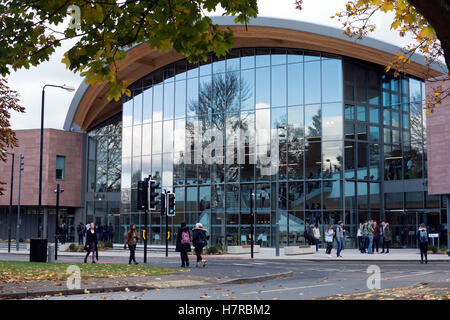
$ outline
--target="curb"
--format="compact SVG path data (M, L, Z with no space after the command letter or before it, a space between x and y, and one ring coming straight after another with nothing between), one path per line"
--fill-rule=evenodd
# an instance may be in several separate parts
M90 293L117 292L122 291L126 291L126 287L131 291L149 290L156 289L156 287L149 287L133 285L131 286L123 286L109 287L85 289L74 289L53 290L34 292L8 293L4 294L0 294L0 300L15 299L33 298L47 296L58 296L62 295L65 296L70 295L85 294L85 290L86 290Z
M15 299L33 298L47 296L63 296L85 294L86 289L89 293L87 294L94 293L121 292L128 290L131 291L136 291L162 289L162 288L147 286L131 285L129 286L121 286L85 289L73 289L53 290L33 292L10 293L0 294L0 300ZM259 282L269 280L291 277L295 274L291 271L282 273L246 278L239 278L217 283L210 283L211 285L232 284L239 284ZM199 285L194 284L194 285L185 286L182 288L205 286L205 284ZM174 288L180 288L180 286L175 287L169 287L163 289Z

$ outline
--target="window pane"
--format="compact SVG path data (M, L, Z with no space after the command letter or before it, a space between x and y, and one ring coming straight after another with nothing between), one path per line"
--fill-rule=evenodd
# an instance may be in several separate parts
M123 127L127 127L132 125L133 105L133 99L131 99L123 103L123 111L122 109L123 117L122 119Z
M323 125L322 140L338 140L342 139L343 128L342 119L342 103L334 103L330 104L322 104L322 121Z
M322 166L323 177L327 179L339 179L341 170L342 160L342 142L338 141L331 142L322 142L322 151L323 155Z
M153 90L152 88L148 88L144 90L143 97L143 123L151 122L152 118Z
M319 179L322 177L321 164L321 158L322 160L321 151L321 143L307 143L305 146L305 157L306 161L305 166L305 175L307 179Z
M240 87L241 91L240 93L241 105L241 109L244 110L254 109L255 87L255 83L254 76L255 78L255 73L254 69L250 69L252 70L246 70L241 72L241 83Z
M143 104L142 97L142 93L141 89L135 91L133 99L134 99L133 116L133 123L134 125L143 123L142 122L142 102Z
M171 82L169 83L165 83L164 86L164 119L172 119L174 114L174 84L175 83Z
M256 108L266 108L270 106L270 68L260 68L256 70Z
M152 144L151 142L152 128L151 124L144 124L142 127L142 153L143 155L147 155L151 154L151 148Z
M321 85L320 68L320 61L309 62L304 64L305 72L305 103L307 104L320 102L321 96L320 83Z
M185 117L186 113L186 82L184 81L177 81L175 86L175 118Z
M288 105L298 105L303 104L303 64L293 64L288 66Z
M375 108L371 107L370 110L370 122L378 124L379 122L379 108Z
M198 81L197 77L192 79L187 80L187 108L186 112L188 116L193 116L197 115L198 103L198 98L199 92L198 85Z
M56 180L64 180L65 178L65 157L63 156L57 156L56 159Z
M163 104L163 86L164 85L161 84L154 86L154 90L153 95L154 93L153 108L153 121L158 121L162 120Z
M328 60L322 60L322 102L329 102L342 101L342 64L341 60L330 59Z
M286 65L276 66L272 67L272 106L285 106L287 101L286 100Z
M303 107L301 106L296 106L294 107L289 107L288 110L288 129L287 127L288 141L290 143L299 142L303 139L304 135L303 118Z
M321 109L320 105L308 105L306 106L305 107L305 129L306 137L316 139L320 139L321 135Z

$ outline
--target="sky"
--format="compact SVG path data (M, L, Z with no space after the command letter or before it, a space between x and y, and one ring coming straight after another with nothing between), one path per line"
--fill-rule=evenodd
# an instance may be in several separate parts
M46 84L74 86L76 90L83 80L80 76L67 69L61 61L63 55L76 41L67 41L51 56L50 60L38 66L13 72L7 77L10 87L20 93L20 104L26 108L25 113L13 112L11 118L12 130L40 128L41 98L42 87ZM329 17L345 8L346 0L304 0L303 11L295 10L294 0L258 0L259 16L289 19L310 22L340 28L342 23ZM57 88L47 87L45 91L45 128L63 129L65 117L75 92L70 92ZM375 32L371 33L370 37L400 46L407 45L408 39L399 37L398 32L389 30L392 19L388 14L379 14L374 16L374 21L377 26ZM219 10L211 15L219 15L223 12Z

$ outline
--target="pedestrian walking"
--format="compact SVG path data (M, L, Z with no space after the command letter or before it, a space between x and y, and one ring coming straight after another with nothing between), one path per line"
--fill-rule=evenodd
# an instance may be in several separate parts
M373 236L373 240L374 248L376 248L376 252L378 253L379 252L380 236L380 229L375 220L373 223L373 230L374 228ZM374 249L373 251L375 251Z
M383 240L382 253L388 254L389 253L389 249L392 239L392 231L388 222L384 222L385 225L383 229ZM386 247L386 251L385 253L385 249Z
M368 247L368 238L366 229L367 229L368 222L366 219L362 225L361 231L362 237L362 242L361 253L366 253L366 251Z
M203 249L207 244L207 241L210 237L206 235L207 231L208 230L204 229L201 223L197 223L193 229L192 236L193 240L193 244L195 248L195 252L197 257L197 260L196 267L198 267L201 261L202 264L204 268L206 264L206 261L202 258L201 254Z
M180 252L181 263L181 267L184 268L185 267L189 267L189 261L188 254L191 250L191 238L189 230L185 222L181 222L181 226L178 230L178 232L176 242L176 252Z
M421 264L425 263L424 262L424 257L426 265L428 262L427 258L428 242L428 232L426 226L422 223L419 227L417 234L419 242L420 253L421 257Z
M373 235L374 231L373 226L373 221L371 220L370 219L368 223L366 226L365 232L368 239L368 249L367 253L369 254L373 254L372 248L373 246Z
M305 238L307 241L309 246L310 245L314 245L315 243L314 236L314 232L313 227L315 226L311 223L307 229L305 233Z
M320 230L317 224L316 224L313 229L314 243L315 241L316 248L316 252L318 252L319 243L320 239Z
M340 254L344 246L344 237L345 229L343 228L343 224L344 225L342 221L339 221L336 230L336 234L337 252L337 257L342 257Z
M60 242L61 244L65 244L66 240L67 229L64 222L61 225L59 233L60 235Z
M331 256L331 251L333 247L333 237L335 233L333 229L333 228L332 224L329 224L327 229L325 233L325 240L327 244L326 253L330 258Z
M86 243L84 248L87 252L87 253L84 259L84 263L88 263L87 262L88 255L92 253L92 263L95 263L95 260L99 261L98 260L98 246L97 248L98 241L97 234L95 230L95 226L94 223L90 223L90 228L87 232L86 237Z
M127 233L126 237L126 241L124 245L124 249L126 249L127 244L130 251L129 261L129 265L133 260L134 264L138 264L138 262L136 262L135 255L136 248L139 237L135 223L131 224L130 229Z
M109 222L108 231L108 241L113 242L114 229L112 224L110 223Z
M82 222L81 221L77 227L78 240L78 244L80 245L84 243L83 242L85 228Z
M357 236L358 248L362 253L362 225L364 224L360 223L359 226L358 230L357 231Z
M263 189L260 194L261 204L261 208L265 207L264 206L265 200L267 196L267 193L265 189Z
M384 236L385 222L383 221L381 221L379 229L379 245L382 250L380 253L384 253Z

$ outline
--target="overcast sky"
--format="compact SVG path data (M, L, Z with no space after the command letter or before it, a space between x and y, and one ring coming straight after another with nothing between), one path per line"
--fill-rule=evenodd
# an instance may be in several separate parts
M21 94L21 105L26 108L26 113L22 114L14 112L11 119L12 129L25 129L40 128L41 89L45 84L68 85L78 88L83 79L65 68L61 62L64 52L70 48L72 43L67 42L53 54L49 61L28 70L21 70L14 72L7 78L11 87ZM310 22L340 28L341 24L335 19L329 18L338 11L342 11L347 0L304 0L303 11L295 10L294 0L258 0L259 16L282 18ZM56 88L47 87L45 98L45 128L51 128L62 129L67 111L74 93ZM392 18L385 14L378 14L374 19L378 29L369 36L377 39L400 46L407 44L407 40L399 37L397 32L389 30ZM218 12L211 15L222 13Z

